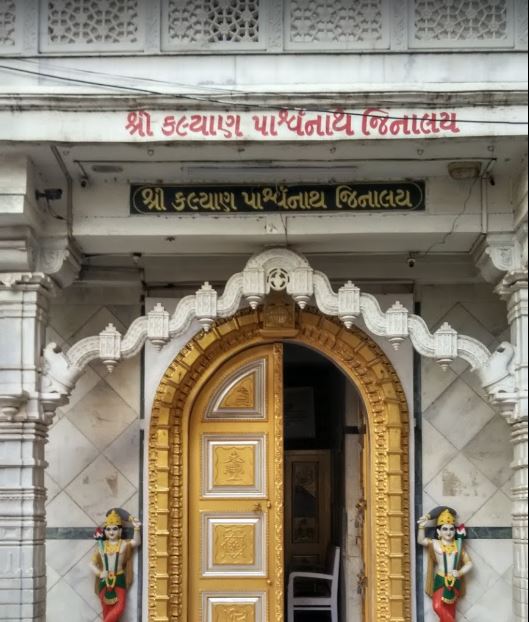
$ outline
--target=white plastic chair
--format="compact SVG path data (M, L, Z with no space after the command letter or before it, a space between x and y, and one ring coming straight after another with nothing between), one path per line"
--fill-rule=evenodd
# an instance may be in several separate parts
M340 561L340 547L332 547L330 558L331 563L329 570L330 574L310 572L293 572L289 574L287 597L287 606L288 622L294 622L295 611L330 611L332 622L338 622L338 581ZM296 579L301 579L317 582L324 581L328 583L329 591L328 595L322 596L313 595L307 596L295 596L294 589Z

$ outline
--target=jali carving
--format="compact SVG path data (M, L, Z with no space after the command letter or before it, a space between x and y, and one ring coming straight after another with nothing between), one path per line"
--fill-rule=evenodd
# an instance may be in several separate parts
M168 36L171 43L177 45L215 43L225 44L236 43L258 43L260 35L259 30L259 0L168 0Z
M317 42L329 44L344 43L362 43L380 41L383 35L383 9L385 4L383 0L363 0L359 2L353 2L346 0L290 0L290 41L295 42Z
M128 44L134 44L138 42L139 19L139 0L67 0L50 0L47 4L48 26L47 30L49 42L52 46L77 45L83 45L93 47Z
M457 2L433 0L415 0L415 38L420 41L492 41L503 40L507 39L509 0L461 0Z
M16 5L14 0L0 0L0 47L13 47L16 43Z

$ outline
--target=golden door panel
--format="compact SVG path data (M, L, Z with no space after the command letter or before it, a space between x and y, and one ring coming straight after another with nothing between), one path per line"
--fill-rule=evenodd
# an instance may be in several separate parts
M202 577L221 577L230 575L242 577L259 576L266 576L267 542L264 515L243 514L202 513L202 548L203 552Z
M209 594L205 593L203 596L203 611L202 622L266 622L266 596L264 593L250 594L243 598L235 596L231 594Z
M280 622L283 618L283 491L282 348L278 343L250 348L227 361L206 384L195 400L190 420L189 507L188 622Z
M266 418L265 396L266 390L266 362L262 359L246 365L239 370L237 376L221 386L214 394L204 413L204 420L262 419Z
M266 442L265 435L243 435L239 436L211 435L202 436L202 455L204 459L202 493L202 497L266 497Z

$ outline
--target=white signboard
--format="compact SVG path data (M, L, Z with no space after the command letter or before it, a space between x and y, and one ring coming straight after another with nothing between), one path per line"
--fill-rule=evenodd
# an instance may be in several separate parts
M103 142L209 141L222 142L253 141L335 141L409 139L515 135L524 135L527 131L527 112L524 106L513 107L438 109L418 110L369 107L364 109L323 111L292 109L245 111L232 110L226 111L137 110L123 111L56 111L52 110L0 111L0 140L24 141Z

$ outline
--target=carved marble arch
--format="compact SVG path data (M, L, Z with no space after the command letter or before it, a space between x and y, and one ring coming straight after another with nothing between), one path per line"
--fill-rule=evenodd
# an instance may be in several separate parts
M404 392L394 369L384 353L369 336L356 327L347 329L338 320L326 317L317 310L297 310L296 315L296 334L288 339L315 349L334 362L356 386L365 404L368 418L366 448L366 480L368 484L368 505L365 524L365 541L370 543L364 560L369 583L363 620L373 622L411 622L411 585L409 479L409 419ZM186 503L187 424L193 400L203 385L225 361L246 348L280 339L263 336L262 310L247 309L227 320L221 320L189 342L171 363L159 385L153 405L149 440L148 589L148 620L174 622L186 619Z

